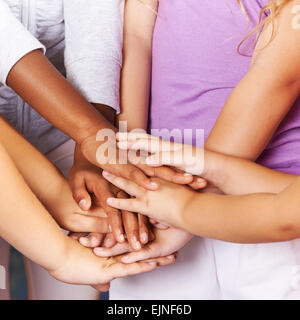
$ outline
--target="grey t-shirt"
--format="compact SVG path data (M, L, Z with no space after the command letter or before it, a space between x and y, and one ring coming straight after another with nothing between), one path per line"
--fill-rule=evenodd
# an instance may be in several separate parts
M50 124L32 109L9 88L5 85L7 76L14 64L32 50L41 49L58 70L86 97L89 102L100 103L110 106L119 112L119 86L122 57L123 10L124 0L8 0L0 0L0 113L28 139L44 153L50 151L64 142L69 138Z

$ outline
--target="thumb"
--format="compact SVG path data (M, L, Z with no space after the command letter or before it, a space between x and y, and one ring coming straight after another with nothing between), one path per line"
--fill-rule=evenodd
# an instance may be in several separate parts
M73 197L76 202L79 206L81 210L86 211L88 211L91 207L91 198L88 192L87 191L84 178L82 176L81 178L77 176L78 177L76 177L70 181L70 185L72 192Z

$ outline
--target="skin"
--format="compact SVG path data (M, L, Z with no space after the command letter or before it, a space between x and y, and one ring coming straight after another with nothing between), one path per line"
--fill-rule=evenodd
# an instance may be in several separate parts
M83 247L75 241L65 235L46 209L46 206L53 214L57 221L63 221L67 224L82 225L84 220L89 222L91 218L83 218L73 212L75 204L70 192L63 193L69 188L67 183L52 165L36 150L1 118L0 167L1 177L6 181L11 181L0 191L0 199L2 203L0 215L0 236L7 241L26 256L46 269L52 276L61 281L76 284L89 284L101 290L107 290L109 287L108 283L115 278L145 272L152 271L159 263L166 264L173 263L172 259L159 259L155 262L126 265L119 262L117 258L100 259L95 256L92 251ZM107 225L103 219L97 218L97 223L105 229ZM66 219L66 209L70 210L68 219ZM47 189L43 188L47 182ZM9 137L9 143L5 142Z

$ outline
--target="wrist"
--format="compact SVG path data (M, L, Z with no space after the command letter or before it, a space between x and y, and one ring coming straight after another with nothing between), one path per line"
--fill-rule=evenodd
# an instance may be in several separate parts
M201 176L202 177L207 180L210 184L217 186L223 181L224 177L225 170L224 169L224 164L227 158L220 154L207 150L205 150L204 155L204 168L203 172Z
M66 235L62 233L62 243L57 248L56 252L56 256L47 267L46 265L45 268L51 275L57 279L58 279L58 275L64 270L65 270L67 265L69 265L70 261L72 260L74 248L74 241Z
M188 230L187 222L186 218L187 214L190 210L190 204L195 198L197 194L196 192L187 188L186 188L184 194L179 199L180 203L176 206L176 210L174 210L176 219L176 221L174 225L178 228L186 230Z
M79 242L77 245L76 241L72 240L72 239L65 235L64 236L64 243L61 247L60 250L57 255L57 258L53 267L49 268L47 268L47 270L51 275L53 277L61 281L64 281L64 276L70 269L70 267L78 254L78 250L77 252L76 247L78 244L80 247Z
M92 118L88 118L88 120L85 124L83 123L82 122L81 139L77 142L82 143L85 139L96 136L101 129L110 129L116 132L117 130L114 125L115 117L115 110L108 106L96 103L92 103L91 106L93 107L94 117Z

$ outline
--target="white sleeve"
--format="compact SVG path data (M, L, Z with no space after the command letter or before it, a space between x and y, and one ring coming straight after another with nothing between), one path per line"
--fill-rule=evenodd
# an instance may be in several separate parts
M118 113L120 109L119 104L120 74L122 63L122 50L123 18L124 0L64 0L65 32L66 49L65 52L65 65L67 74L67 78L86 98L89 102L107 105L115 109Z
M0 81L2 84L6 84L6 80L9 72L14 65L24 56L28 53L32 51L37 49L41 49L45 52L45 47L30 33L14 15L4 0L0 0Z

